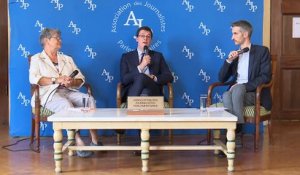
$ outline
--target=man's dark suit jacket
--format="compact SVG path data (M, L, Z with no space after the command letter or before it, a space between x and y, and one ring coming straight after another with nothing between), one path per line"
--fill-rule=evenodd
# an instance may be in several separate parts
M271 60L269 51L267 47L255 45L251 45L251 47L249 57L248 83L245 83L247 93L248 92L255 92L257 87L261 84L266 83L268 83L271 79ZM237 78L237 73L238 59L235 59L231 64L229 63L225 60L225 61L219 73L219 81L224 82L228 81L229 79L229 82L236 82ZM261 104L268 110L270 110L272 106L270 89L269 88L262 90L261 99Z
M122 98L122 101L126 101L127 93L133 82L135 77L139 74L140 74L138 69L137 67L139 64L138 50L136 50L123 54L121 59L120 68L121 82L124 87L122 90L121 94ZM149 53L150 58L151 56L151 63L149 66L149 72L157 77L157 81L156 83L160 86L162 86L168 83L173 81L173 77L169 69L168 65L167 65L163 56L162 53L150 50ZM162 91L161 94L162 96Z

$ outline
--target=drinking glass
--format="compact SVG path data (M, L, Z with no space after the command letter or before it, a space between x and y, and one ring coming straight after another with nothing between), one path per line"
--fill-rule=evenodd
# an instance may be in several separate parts
M204 111L202 112L206 111L207 98L207 94L201 94L200 97L200 111Z

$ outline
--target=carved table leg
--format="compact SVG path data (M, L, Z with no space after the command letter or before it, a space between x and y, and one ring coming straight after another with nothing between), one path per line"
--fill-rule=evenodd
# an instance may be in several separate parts
M142 166L142 170L143 172L147 172L148 170L148 166L149 152L149 148L150 144L149 143L150 136L149 131L148 129L142 129L141 132L141 152Z
M74 145L75 141L75 130L71 129L72 130L67 130L68 141L68 143L69 141L68 146L73 145ZM69 156L73 156L74 155L74 151L69 149L68 150L68 154Z
M53 137L54 139L54 146L53 144L54 150L54 154L55 168L55 172L62 172L61 166L61 162L63 158L62 155L62 130L60 129L56 129L55 128Z
M227 151L228 167L228 171L234 171L234 166L235 150L235 130L233 129L228 129L227 134Z
M214 131L213 129L213 137L214 141L219 140L220 140L220 135L221 131L219 129L215 129ZM214 154L219 154L220 150L216 150L215 149Z

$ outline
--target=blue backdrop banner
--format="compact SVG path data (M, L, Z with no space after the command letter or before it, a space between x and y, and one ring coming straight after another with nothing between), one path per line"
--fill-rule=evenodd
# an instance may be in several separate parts
M29 65L27 59L28 55L43 51L39 41L39 35L45 27L61 29L63 41L61 52L71 56L86 78L86 81L92 85L97 107L105 108L116 107L116 87L119 80L120 59L122 53L136 49L137 45L134 36L138 27L146 25L152 27L154 36L151 47L152 49L163 53L174 77L173 85L175 98L174 107L194 107L199 108L199 102L200 94L205 94L209 85L217 80L218 71L230 51L238 49L231 40L231 23L236 20L245 19L252 23L254 30L251 43L262 44L263 0L209 0L204 1L194 0L141 0L137 1L123 0L78 0L74 1L66 0L9 0L10 32L10 54L9 69L10 91L10 136L28 136L30 132L31 114L30 97L30 86L28 78ZM52 135L51 123L43 123L41 127L43 135ZM215 91L213 98L215 102L222 101L221 95L225 89Z

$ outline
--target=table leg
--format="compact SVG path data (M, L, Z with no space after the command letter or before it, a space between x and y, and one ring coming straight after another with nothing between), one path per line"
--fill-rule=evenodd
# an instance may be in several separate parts
M142 170L143 172L147 172L148 171L148 167L149 151L149 145L150 147L149 140L150 138L149 129L142 129L141 132L141 154L142 166Z
M54 150L54 154L55 168L55 172L57 172L57 173L62 171L61 166L61 162L63 158L62 155L62 130L60 129L56 129L55 128L53 137L54 139L54 146L53 144Z
M67 130L68 142L68 146L73 145L74 145L75 141L75 130L71 129L69 130ZM69 149L68 150L68 154L69 156L73 156L74 155L74 151Z
M214 142L216 140L220 140L221 131L219 129L215 129L214 131L213 129L213 136ZM216 150L215 149L214 154L218 155L216 154L219 154L220 150Z
M234 171L234 167L235 151L235 130L233 129L228 129L227 133L226 137L227 135L227 151L228 167L228 171Z

